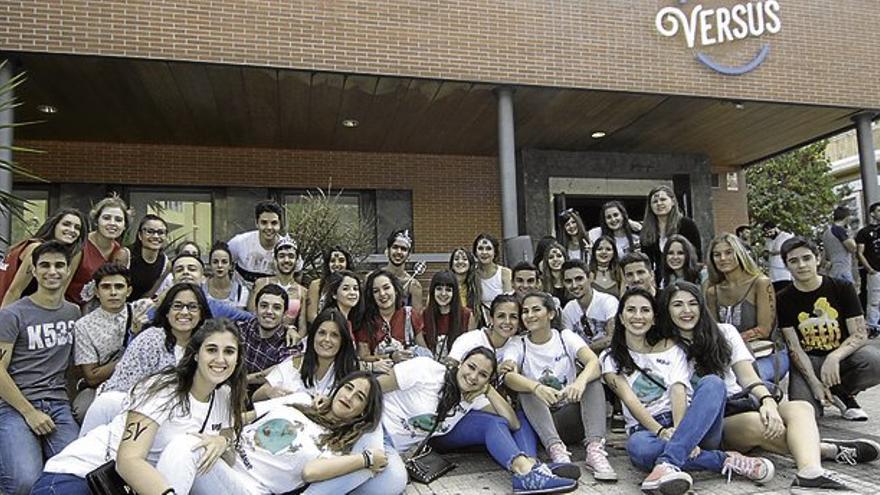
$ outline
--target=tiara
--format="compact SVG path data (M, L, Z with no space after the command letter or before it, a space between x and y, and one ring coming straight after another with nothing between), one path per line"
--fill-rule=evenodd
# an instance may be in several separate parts
M404 230L396 235L395 238L396 241L401 241L407 245L407 247L412 246L413 240L411 235L408 229L404 229Z
M278 240L275 245L274 249L277 253L277 251L284 247L291 247L295 250L299 249L298 248L297 242L291 237L287 234L286 234Z

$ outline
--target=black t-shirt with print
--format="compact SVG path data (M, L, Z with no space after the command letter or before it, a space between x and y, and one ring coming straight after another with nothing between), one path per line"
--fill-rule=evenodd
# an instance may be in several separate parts
M856 292L852 284L846 281L825 276L819 288L810 292L803 292L795 288L793 284L780 291L777 297L779 324L781 328L792 327L797 331L802 349L809 354L823 356L838 348L845 339L849 337L846 320L863 314Z

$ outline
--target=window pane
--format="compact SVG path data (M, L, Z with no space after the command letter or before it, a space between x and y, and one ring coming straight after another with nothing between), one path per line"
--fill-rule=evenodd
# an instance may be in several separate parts
M158 215L168 223L169 232L168 237L170 246L175 246L185 240L195 241L205 255L209 252L213 238L212 219L212 198L210 193L164 191L137 191L130 194L131 205L135 210L138 221L145 213Z
M12 243L33 236L39 227L46 221L48 213L48 191L17 191L13 190L14 194L27 200L23 214L23 220L12 214L11 239Z
M336 197L336 203L340 206L341 210L340 221L347 226L353 226L357 224L361 216L359 194L355 193L345 193ZM300 212L299 208L303 201L305 193L298 193L294 194L287 194L283 196L284 203L290 214L294 216Z

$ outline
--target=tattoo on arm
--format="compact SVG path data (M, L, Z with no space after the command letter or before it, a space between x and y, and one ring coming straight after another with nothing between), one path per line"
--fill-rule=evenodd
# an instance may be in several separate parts
M123 441L127 441L130 440L134 442L147 430L147 426L143 426L141 422L137 421L138 422L131 422L126 425L123 437Z

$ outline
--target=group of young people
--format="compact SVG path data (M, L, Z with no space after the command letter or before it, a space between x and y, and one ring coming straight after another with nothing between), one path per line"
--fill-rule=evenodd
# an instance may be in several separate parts
M672 190L662 185L650 193L643 223L632 221L619 201L603 205L599 227L590 230L572 209L560 213L560 239L541 239L534 259L504 267L500 243L488 233L451 252L447 269L433 272L427 292L406 266L415 244L410 230L397 230L386 239L388 263L362 277L344 246L325 250L320 277L304 285L296 240L285 234L282 207L268 200L255 205L255 229L214 245L204 261L197 245L186 242L167 255L167 224L158 216L144 215L129 247L120 242L131 221L126 205L116 196L98 202L88 216L66 208L54 214L33 237L12 246L0 271L0 487L7 494L87 494L90 478L109 464L136 493L402 493L408 480L404 462L426 443L440 452L480 446L511 476L513 493L562 493L574 490L582 473L568 448L582 445L586 470L600 483L619 478L605 448L610 412L622 409L631 463L649 473L640 487L648 493L684 494L694 483L686 471L709 470L766 484L775 475L772 461L746 455L755 448L792 456L798 468L793 485L805 489L845 489L845 483L821 463L830 460L853 464L877 460L880 448L874 441L821 439L816 421L831 402L850 420L868 419L854 397L880 381L880 353L866 344L865 320L851 283L818 274L815 245L798 237L781 244L780 254L794 282L777 294L738 236L723 233L709 241L703 266L700 231L680 210ZM790 382L787 398L779 386L787 374Z

